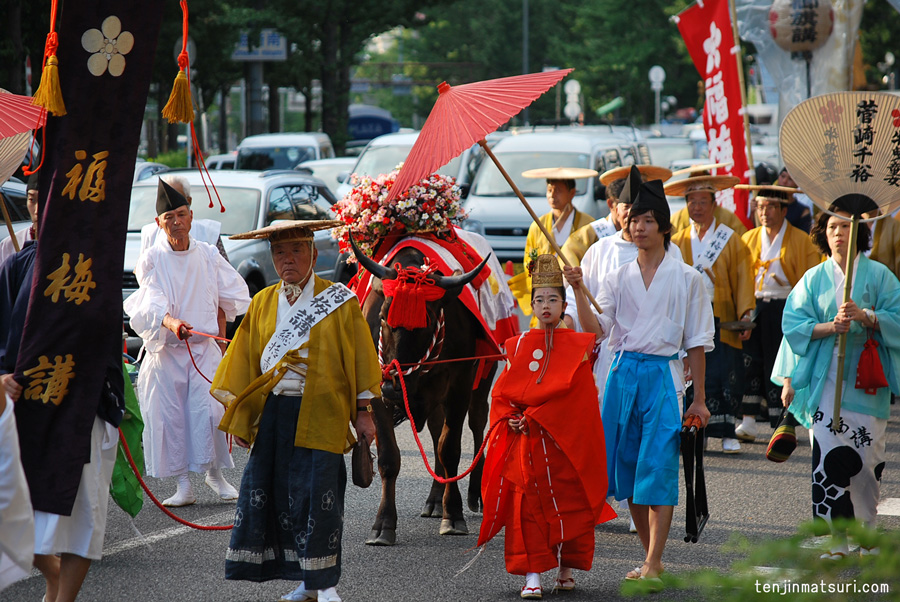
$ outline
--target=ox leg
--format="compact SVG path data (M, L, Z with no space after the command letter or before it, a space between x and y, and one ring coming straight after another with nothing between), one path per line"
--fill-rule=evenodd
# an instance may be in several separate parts
M376 429L376 444L378 455L378 468L382 482L382 492L380 505L369 538L364 542L368 545L389 546L396 544L396 535L397 515L395 494L396 490L396 481L400 468L401 458L393 427L393 410L382 400L376 399L372 402Z
M489 405L488 400L497 368L496 362L478 387L472 394L469 407L468 424L473 436L473 454L477 454L482 445L489 416ZM483 510L483 501L481 495L481 485L484 461L483 456L478 462L469 477L467 503L469 510L480 514Z
M446 475L439 456L439 439L443 428L444 418L444 413L442 407L437 406L434 411L430 414L427 423L429 432L432 438L435 462L433 466L435 473L442 477ZM443 515L443 507L442 503L444 491L444 485L433 479L430 491L421 514L422 517L430 517L441 518Z
M461 437L471 393L468 389L460 391L459 385L451 388L447 400L463 400L463 403L451 404L446 409L446 417L439 444L439 454L447 476L457 476L461 452ZM440 535L464 535L469 533L463 512L462 499L457 482L445 484L443 503L443 515L440 531ZM471 383L471 378L465 382Z

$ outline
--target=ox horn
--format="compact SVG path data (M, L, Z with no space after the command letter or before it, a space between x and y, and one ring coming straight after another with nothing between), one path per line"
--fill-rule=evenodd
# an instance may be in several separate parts
M397 273L394 269L381 265L373 260L360 250L353 239L351 234L349 240L354 253L361 266L378 278L382 280L389 280L397 278Z
M480 272L485 266L491 256L490 252L479 265L470 272L456 276L433 276L437 285L446 290L466 285L476 278Z

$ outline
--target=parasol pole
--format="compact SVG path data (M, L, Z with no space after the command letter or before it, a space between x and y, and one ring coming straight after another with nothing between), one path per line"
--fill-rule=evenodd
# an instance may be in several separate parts
M831 430L837 432L840 424L840 413L845 355L847 334L843 333L839 335L838 346L837 371L835 388L834 409ZM847 264L845 270L845 279L842 303L847 303L851 298L853 267L856 255L857 233L860 221L860 215L854 214L851 219L851 230L848 242L848 251Z
M492 152L485 139L481 139L478 143L484 150L491 159L526 209L545 237L550 243L557 255L567 267L573 267L563 253L553 237L546 229L525 198L517 186ZM603 314L602 310L582 280L580 288L597 312Z
M17 238L15 236L10 217L5 201L2 195L0 195L0 212L1 210L11 240L17 254L20 250Z

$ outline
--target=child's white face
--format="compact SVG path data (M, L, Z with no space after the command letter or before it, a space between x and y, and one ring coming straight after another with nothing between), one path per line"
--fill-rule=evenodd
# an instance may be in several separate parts
M543 287L534 290L531 304L534 314L540 323L542 328L549 326L554 326L558 323L566 305L564 299L556 289Z

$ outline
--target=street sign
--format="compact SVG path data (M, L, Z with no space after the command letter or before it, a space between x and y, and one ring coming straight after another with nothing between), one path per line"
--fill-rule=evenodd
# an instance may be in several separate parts
M657 65L653 65L649 71L649 79L651 83L657 83L661 84L665 81L666 77L666 73L663 67Z
M564 108L564 113L568 119L572 121L576 120L579 116L581 112L581 107L579 103L575 102L567 102Z
M286 37L280 34L275 29L263 29L260 33L259 41L250 48L248 31L243 31L231 57L233 61L286 61L288 45Z
M580 93L581 89L580 83L578 81L573 79L569 79L564 85L564 90L567 95L576 95L576 96Z

